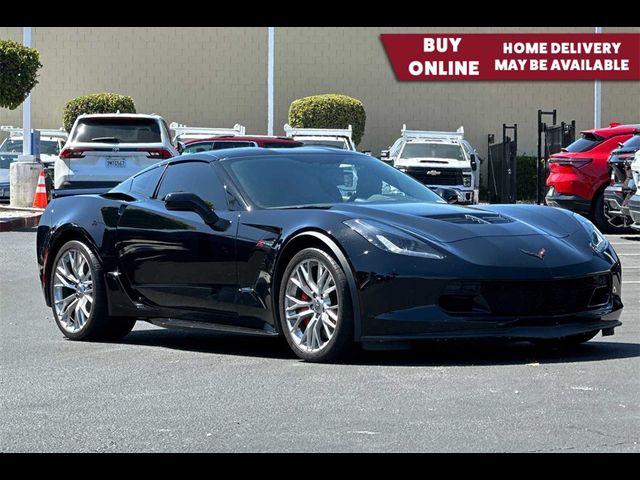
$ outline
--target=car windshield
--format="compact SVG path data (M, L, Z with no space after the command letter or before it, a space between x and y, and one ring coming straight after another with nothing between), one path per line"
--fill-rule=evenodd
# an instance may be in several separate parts
M312 140L310 139L308 140L301 140L303 144L309 146L309 145L324 146L342 149L348 149L345 139L316 139Z
M0 148L0 152L22 153L23 149L23 143L22 139L7 139ZM60 150L59 146L57 141L47 141L41 139L39 143L40 154L53 155L58 155Z
M463 151L460 145L436 143L424 143L407 143L402 152L400 158L404 159L421 158L451 159L456 160L465 160Z
M18 157L19 153L0 153L0 169L8 169L10 168L10 164L16 161Z
M78 124L71 141L78 142L119 143L161 143L160 123L154 119L144 118L124 118L87 118L79 120Z
M562 150L562 151L576 153L585 152L590 150L600 143L604 138L600 136L596 135L592 133L581 133L581 138L578 139Z
M342 203L369 204L435 202L444 201L429 189L402 172L370 156L333 154L322 155L304 154L282 156L265 156L224 159L220 163L238 184L253 203L260 208L326 208Z

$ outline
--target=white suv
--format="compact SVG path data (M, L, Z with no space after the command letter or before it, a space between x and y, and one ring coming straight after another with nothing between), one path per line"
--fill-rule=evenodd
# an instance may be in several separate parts
M56 163L54 185L54 189L102 188L114 186L139 171L161 160L179 155L172 143L167 125L163 118L157 115L131 114L114 114L92 114L79 116L72 127L69 137Z

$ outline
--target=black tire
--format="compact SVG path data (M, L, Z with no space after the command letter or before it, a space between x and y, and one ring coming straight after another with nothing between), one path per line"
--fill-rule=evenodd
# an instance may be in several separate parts
M134 327L136 319L128 317L109 317L103 271L100 262L90 248L80 241L73 240L64 244L57 253L52 266L48 287L52 301L53 316L57 326L66 337L72 340L85 341L106 341L119 339L128 334ZM80 254L85 259L90 270L93 290L93 300L88 317L80 329L75 332L65 328L58 314L55 303L54 287L56 283L56 268L61 258L71 250Z
M316 248L307 248L296 254L290 261L282 276L279 291L279 315L281 328L287 342L294 353L300 358L309 362L331 363L345 359L354 348L354 322L351 295L345 273L333 257L323 250ZM285 314L285 298L288 280L296 267L305 260L314 260L320 263L329 270L335 282L335 294L339 307L335 329L331 337L320 351L314 352L305 350L296 343L288 327Z
M632 230L628 227L612 225L609 221L609 219L605 211L604 194L604 189L594 198L593 213L592 211L593 222L602 233L617 234L623 234L628 233Z
M536 346L547 349L564 349L573 347L583 343L585 343L594 338L599 333L599 329L595 331L587 332L566 337L557 339L539 339L532 341Z

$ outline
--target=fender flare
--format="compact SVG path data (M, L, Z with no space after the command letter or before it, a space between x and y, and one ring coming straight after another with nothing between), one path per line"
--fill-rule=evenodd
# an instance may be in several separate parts
M354 340L359 341L361 336L362 328L362 321L360 299L358 292L354 274L350 264L345 255L334 239L323 233L313 230L305 230L294 235L284 244L283 249L292 241L303 236L309 236L321 241L331 252L338 261L344 272L347 280L352 301L354 321Z

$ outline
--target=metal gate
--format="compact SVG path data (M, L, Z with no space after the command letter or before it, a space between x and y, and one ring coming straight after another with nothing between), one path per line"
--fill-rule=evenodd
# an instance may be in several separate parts
M490 133L488 136L488 155L489 199L490 203L516 203L517 197L517 124L509 126L503 123L502 143L494 143L495 135ZM513 130L513 139L507 135L507 130Z
M539 204L543 203L546 190L546 180L549 174L549 159L550 155L557 153L570 144L575 140L575 119L570 123L562 122L556 126L557 116L557 109L547 112L538 109L538 155L536 181L536 203ZM548 125L542 121L545 115L552 116L552 125Z

